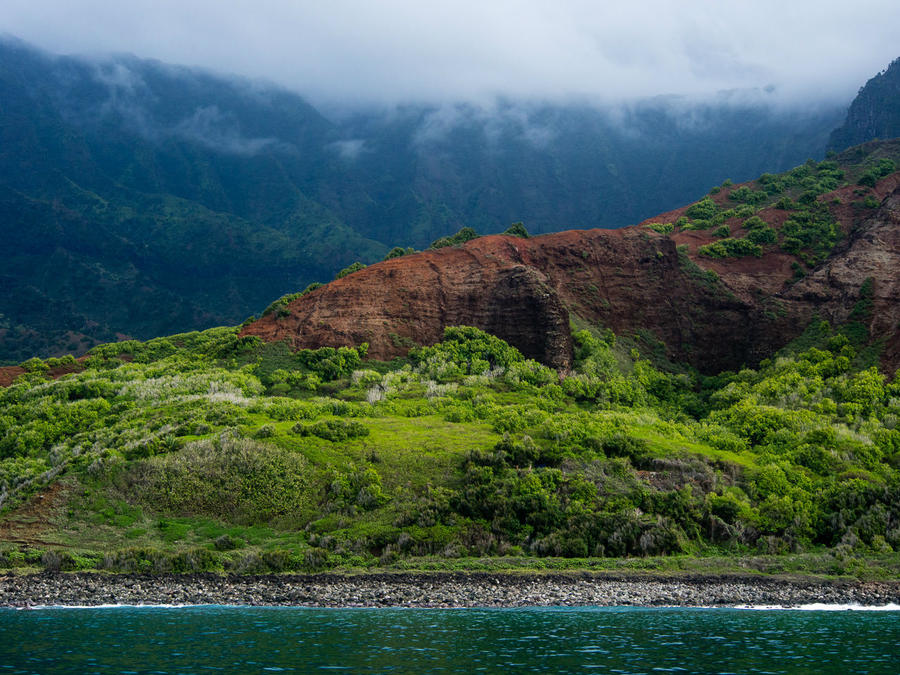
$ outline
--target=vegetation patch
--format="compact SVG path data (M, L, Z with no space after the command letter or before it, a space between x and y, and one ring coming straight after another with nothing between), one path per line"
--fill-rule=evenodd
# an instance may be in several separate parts
M736 238L728 237L712 243L698 247L698 254L710 258L737 258L749 256L762 257L762 246L754 241L749 236L746 238Z

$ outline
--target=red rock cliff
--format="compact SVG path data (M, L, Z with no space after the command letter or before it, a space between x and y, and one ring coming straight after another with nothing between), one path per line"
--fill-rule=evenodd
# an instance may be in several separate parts
M243 335L257 335L268 341L285 340L297 349L370 343L369 355L383 360L405 354L412 344L432 344L440 339L445 326L465 324L478 327L509 341L526 355L561 369L571 365L570 319L575 317L610 328L618 334L640 334L663 341L672 359L688 362L709 373L758 362L801 333L814 315L839 323L847 319L867 277L874 279L875 307L869 329L886 341L885 368L900 366L900 281L899 174L879 185L883 205L861 223L850 214L841 221L849 235L829 259L801 282L794 283L791 256L772 245L761 258L714 260L695 256L697 246L711 240L710 233L693 231L666 236L640 226L614 230L569 231L526 239L498 235L482 237L465 244L384 261L335 281L290 303L287 316L268 315L244 328Z

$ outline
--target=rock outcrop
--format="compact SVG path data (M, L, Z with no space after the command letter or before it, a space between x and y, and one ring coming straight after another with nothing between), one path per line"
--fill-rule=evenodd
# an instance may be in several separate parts
M882 363L886 371L893 372L900 366L900 186L884 199L879 210L850 233L843 245L826 263L791 288L784 297L799 308L810 307L819 315L836 325L849 321L860 298L860 288L871 279L871 307L862 317L871 336L884 341Z
M711 240L710 232L682 231L669 237L642 226L613 230L569 231L526 239L499 235L482 237L464 244L391 259L356 272L300 297L287 306L287 312L272 313L245 327L242 334L259 336L268 341L286 340L294 349L369 344L369 355L382 360L405 354L412 345L437 343L447 325L471 325L493 333L519 348L525 355L564 370L572 364L571 322L583 321L664 344L669 357L711 373L755 364L794 338L817 316L838 324L849 320L866 280L871 278L872 304L866 319L872 336L885 342L883 367L893 373L900 361L900 173L883 179L873 193L883 202L865 219L848 206L839 218L847 236L828 260L799 282L793 277L792 256L772 245L762 257L717 260L696 256L698 246ZM664 222L678 217L679 211L660 217Z

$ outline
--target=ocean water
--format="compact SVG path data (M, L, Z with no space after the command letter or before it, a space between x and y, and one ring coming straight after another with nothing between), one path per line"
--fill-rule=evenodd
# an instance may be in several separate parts
M0 610L0 673L271 673L275 672L422 673L810 673L900 673L900 611L829 611L655 608L551 608L430 610L408 609L340 609L203 607L42 608L30 611Z

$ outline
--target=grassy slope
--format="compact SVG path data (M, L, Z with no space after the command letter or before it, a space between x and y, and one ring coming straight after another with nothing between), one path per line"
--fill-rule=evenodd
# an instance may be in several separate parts
M49 383L36 371L2 392L4 414L0 472L6 504L0 525L0 561L9 566L154 570L222 569L232 571L377 567L437 569L647 569L665 571L809 571L897 576L900 537L897 508L899 432L895 429L900 389L872 370L852 371L845 358L853 349L846 339L819 327L820 346L754 370L703 380L691 373L664 373L615 340L579 333L579 372L561 383L555 372L522 359L504 344L484 351L485 337L475 334L423 353L414 364L366 364L354 350L325 352L326 360L292 355L282 347L237 339L232 328L97 349L86 370ZM295 427L328 435L365 434L334 440L295 432Z

